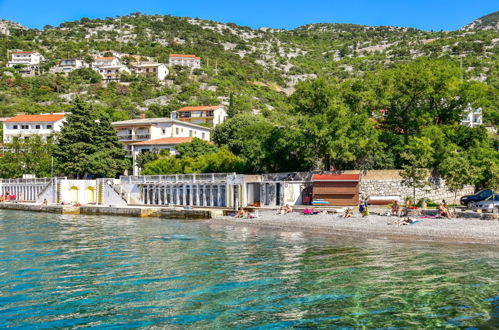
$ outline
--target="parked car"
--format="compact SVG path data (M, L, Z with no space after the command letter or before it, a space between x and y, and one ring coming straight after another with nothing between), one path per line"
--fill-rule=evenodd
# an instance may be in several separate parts
M476 203L487 199L493 195L494 195L494 192L490 189L486 189L484 190L478 192L478 193L471 195L462 196L460 200L460 204L465 206L469 208L474 208L476 205Z
M499 213L499 194L494 194L494 195L483 201L477 202L476 205L476 209L480 209L484 212L494 212Z

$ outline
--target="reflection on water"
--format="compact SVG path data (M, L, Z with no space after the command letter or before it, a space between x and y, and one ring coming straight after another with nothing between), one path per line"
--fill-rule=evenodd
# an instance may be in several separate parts
M461 327L498 327L499 253L492 248L398 243L380 240L361 241L312 237L297 232L275 232L248 227L222 227L199 223L151 219L93 216L70 216L2 211L0 217L0 327L104 327L108 326L202 328L362 327L371 328L400 327L410 328Z

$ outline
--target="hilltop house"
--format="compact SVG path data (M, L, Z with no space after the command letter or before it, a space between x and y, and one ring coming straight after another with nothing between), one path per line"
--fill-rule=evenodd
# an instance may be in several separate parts
M206 141L210 141L210 128L190 123L168 118L147 118L139 119L121 121L112 123L113 127L117 130L117 134L120 141L125 145L125 149L132 155L134 164L134 175L138 175L139 169L136 165L136 158L139 153L155 150L159 151L166 149L172 154L176 154L175 146L180 143L191 142L195 137Z
M207 124L211 127L215 127L215 126L224 122L227 117L227 113L222 106L188 106L172 112L171 118L200 125L201 124Z
M52 68L51 69L50 71L54 73L61 73L68 74L73 71L77 69L87 67L87 66L82 60L78 59L64 59L56 66Z
M11 60L7 63L7 67L13 67L20 66L19 73L25 76L34 76L36 71L41 63L45 60L44 56L37 52L28 52L20 51L18 52L13 52L11 55Z
M45 141L56 132L60 131L65 121L66 113L55 113L51 114L27 115L18 115L8 119L3 122L3 143L10 143L17 139L27 139L34 136L39 136Z
M165 80L165 79L169 72L165 64L159 63L143 63L139 62L131 66L132 70L132 72L134 72L138 74L142 74L154 76L160 81Z
M192 69L197 69L201 67L201 58L194 55L173 54L169 54L169 66L176 66L174 65L184 66L188 67Z
M92 68L96 71L102 76L105 81L114 81L118 80L121 73L125 72L130 74L130 71L127 66L123 65L120 60L116 57L96 57L92 64Z

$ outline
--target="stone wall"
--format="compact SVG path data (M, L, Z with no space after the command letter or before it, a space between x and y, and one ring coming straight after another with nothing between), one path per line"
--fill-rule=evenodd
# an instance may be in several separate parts
M361 180L361 195L365 197L374 196L384 196L393 195L400 196L401 200L405 200L406 197L414 195L411 187L402 186L402 179L367 179L363 176ZM459 198L463 195L474 194L474 187L470 185L457 193L457 199L456 201L454 193L448 190L443 179L432 177L428 179L431 185L421 189L416 189L416 199L419 200L424 197L430 199L431 201L438 202L444 199L449 203L459 203Z

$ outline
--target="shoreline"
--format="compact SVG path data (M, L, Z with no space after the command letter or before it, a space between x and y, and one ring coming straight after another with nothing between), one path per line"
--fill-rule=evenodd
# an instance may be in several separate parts
M417 223L409 225L388 225L389 218L385 216L371 215L365 218L358 216L347 219L341 218L337 215L322 215L306 216L299 214L281 215L265 214L259 218L251 219L237 219L233 217L217 217L206 222L214 225L255 227L294 232L298 231L317 235L369 239L385 239L408 242L422 243L426 242L499 246L499 221L485 220L471 220L463 218L453 219L417 218Z
M128 206L124 207L104 206L84 206L78 207L62 205L43 205L31 203L0 203L0 209L33 212L46 212L62 214L85 215L98 215L140 217L155 217L165 219L194 221L223 226L241 226L263 228L291 232L303 232L315 235L369 239L387 239L400 241L421 243L426 242L499 246L499 220L481 220L474 218L437 219L428 216L424 217L410 217L416 220L416 224L404 225L391 225L387 223L398 218L372 214L364 218L355 213L352 218L344 219L338 214L328 214L306 215L297 212L284 215L275 215L274 211L266 210L260 211L260 217L251 219L223 216L223 209L202 209L187 210L180 208L166 208L150 206Z

